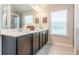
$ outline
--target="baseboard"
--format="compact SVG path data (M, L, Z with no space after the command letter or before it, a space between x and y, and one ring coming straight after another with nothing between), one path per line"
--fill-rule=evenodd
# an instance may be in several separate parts
M62 43L54 42L53 44L65 46L73 48L73 46L71 45Z

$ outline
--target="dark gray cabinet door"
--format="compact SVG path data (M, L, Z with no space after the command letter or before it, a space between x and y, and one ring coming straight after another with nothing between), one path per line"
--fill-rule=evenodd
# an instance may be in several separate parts
M2 38L2 54L5 55L16 55L16 38L14 37L7 36L3 35Z
M33 33L33 54L35 54L39 49L39 33Z
M46 30L46 35L45 33L46 37L45 36L46 39L46 44L48 40L48 30Z
M43 44L43 35L42 37L43 33L41 30L40 35L40 48L42 48Z
M45 44L46 40L45 36L46 32L44 30L43 33L43 46Z
M31 34L29 35L22 36L18 38L18 42L17 43L18 47L17 50L18 48L17 53L19 55L29 55L33 52L31 51L32 49L32 44L31 40L32 40Z

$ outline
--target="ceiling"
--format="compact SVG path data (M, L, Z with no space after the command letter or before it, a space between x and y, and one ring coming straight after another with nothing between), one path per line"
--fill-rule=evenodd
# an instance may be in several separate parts
M11 5L13 9L14 8L16 11L21 12L27 11L31 10L29 11L33 10L34 10L30 5L32 4L13 4ZM43 10L45 10L51 6L50 4L36 4Z
M28 5L26 4L13 4L12 6L11 4L12 8L13 8L17 11L21 12L31 10L33 9Z

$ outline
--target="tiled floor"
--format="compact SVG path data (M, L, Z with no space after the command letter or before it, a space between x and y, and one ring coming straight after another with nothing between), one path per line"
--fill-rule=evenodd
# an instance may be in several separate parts
M47 43L41 50L40 48L40 51L35 55L73 55L74 53L73 52L73 48L65 46L57 45L55 45Z
M48 55L51 48L52 44L48 44L48 42L45 46L44 45L42 49L39 50L41 51L37 51L39 52L35 55Z

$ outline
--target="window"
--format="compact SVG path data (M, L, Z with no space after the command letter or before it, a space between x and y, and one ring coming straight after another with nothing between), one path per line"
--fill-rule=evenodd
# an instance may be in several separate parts
M31 24L33 21L33 16L31 15L27 15L29 16L25 16L25 25Z
M57 35L62 35L66 36L67 34L67 10L61 10L63 11L51 12L51 33Z

